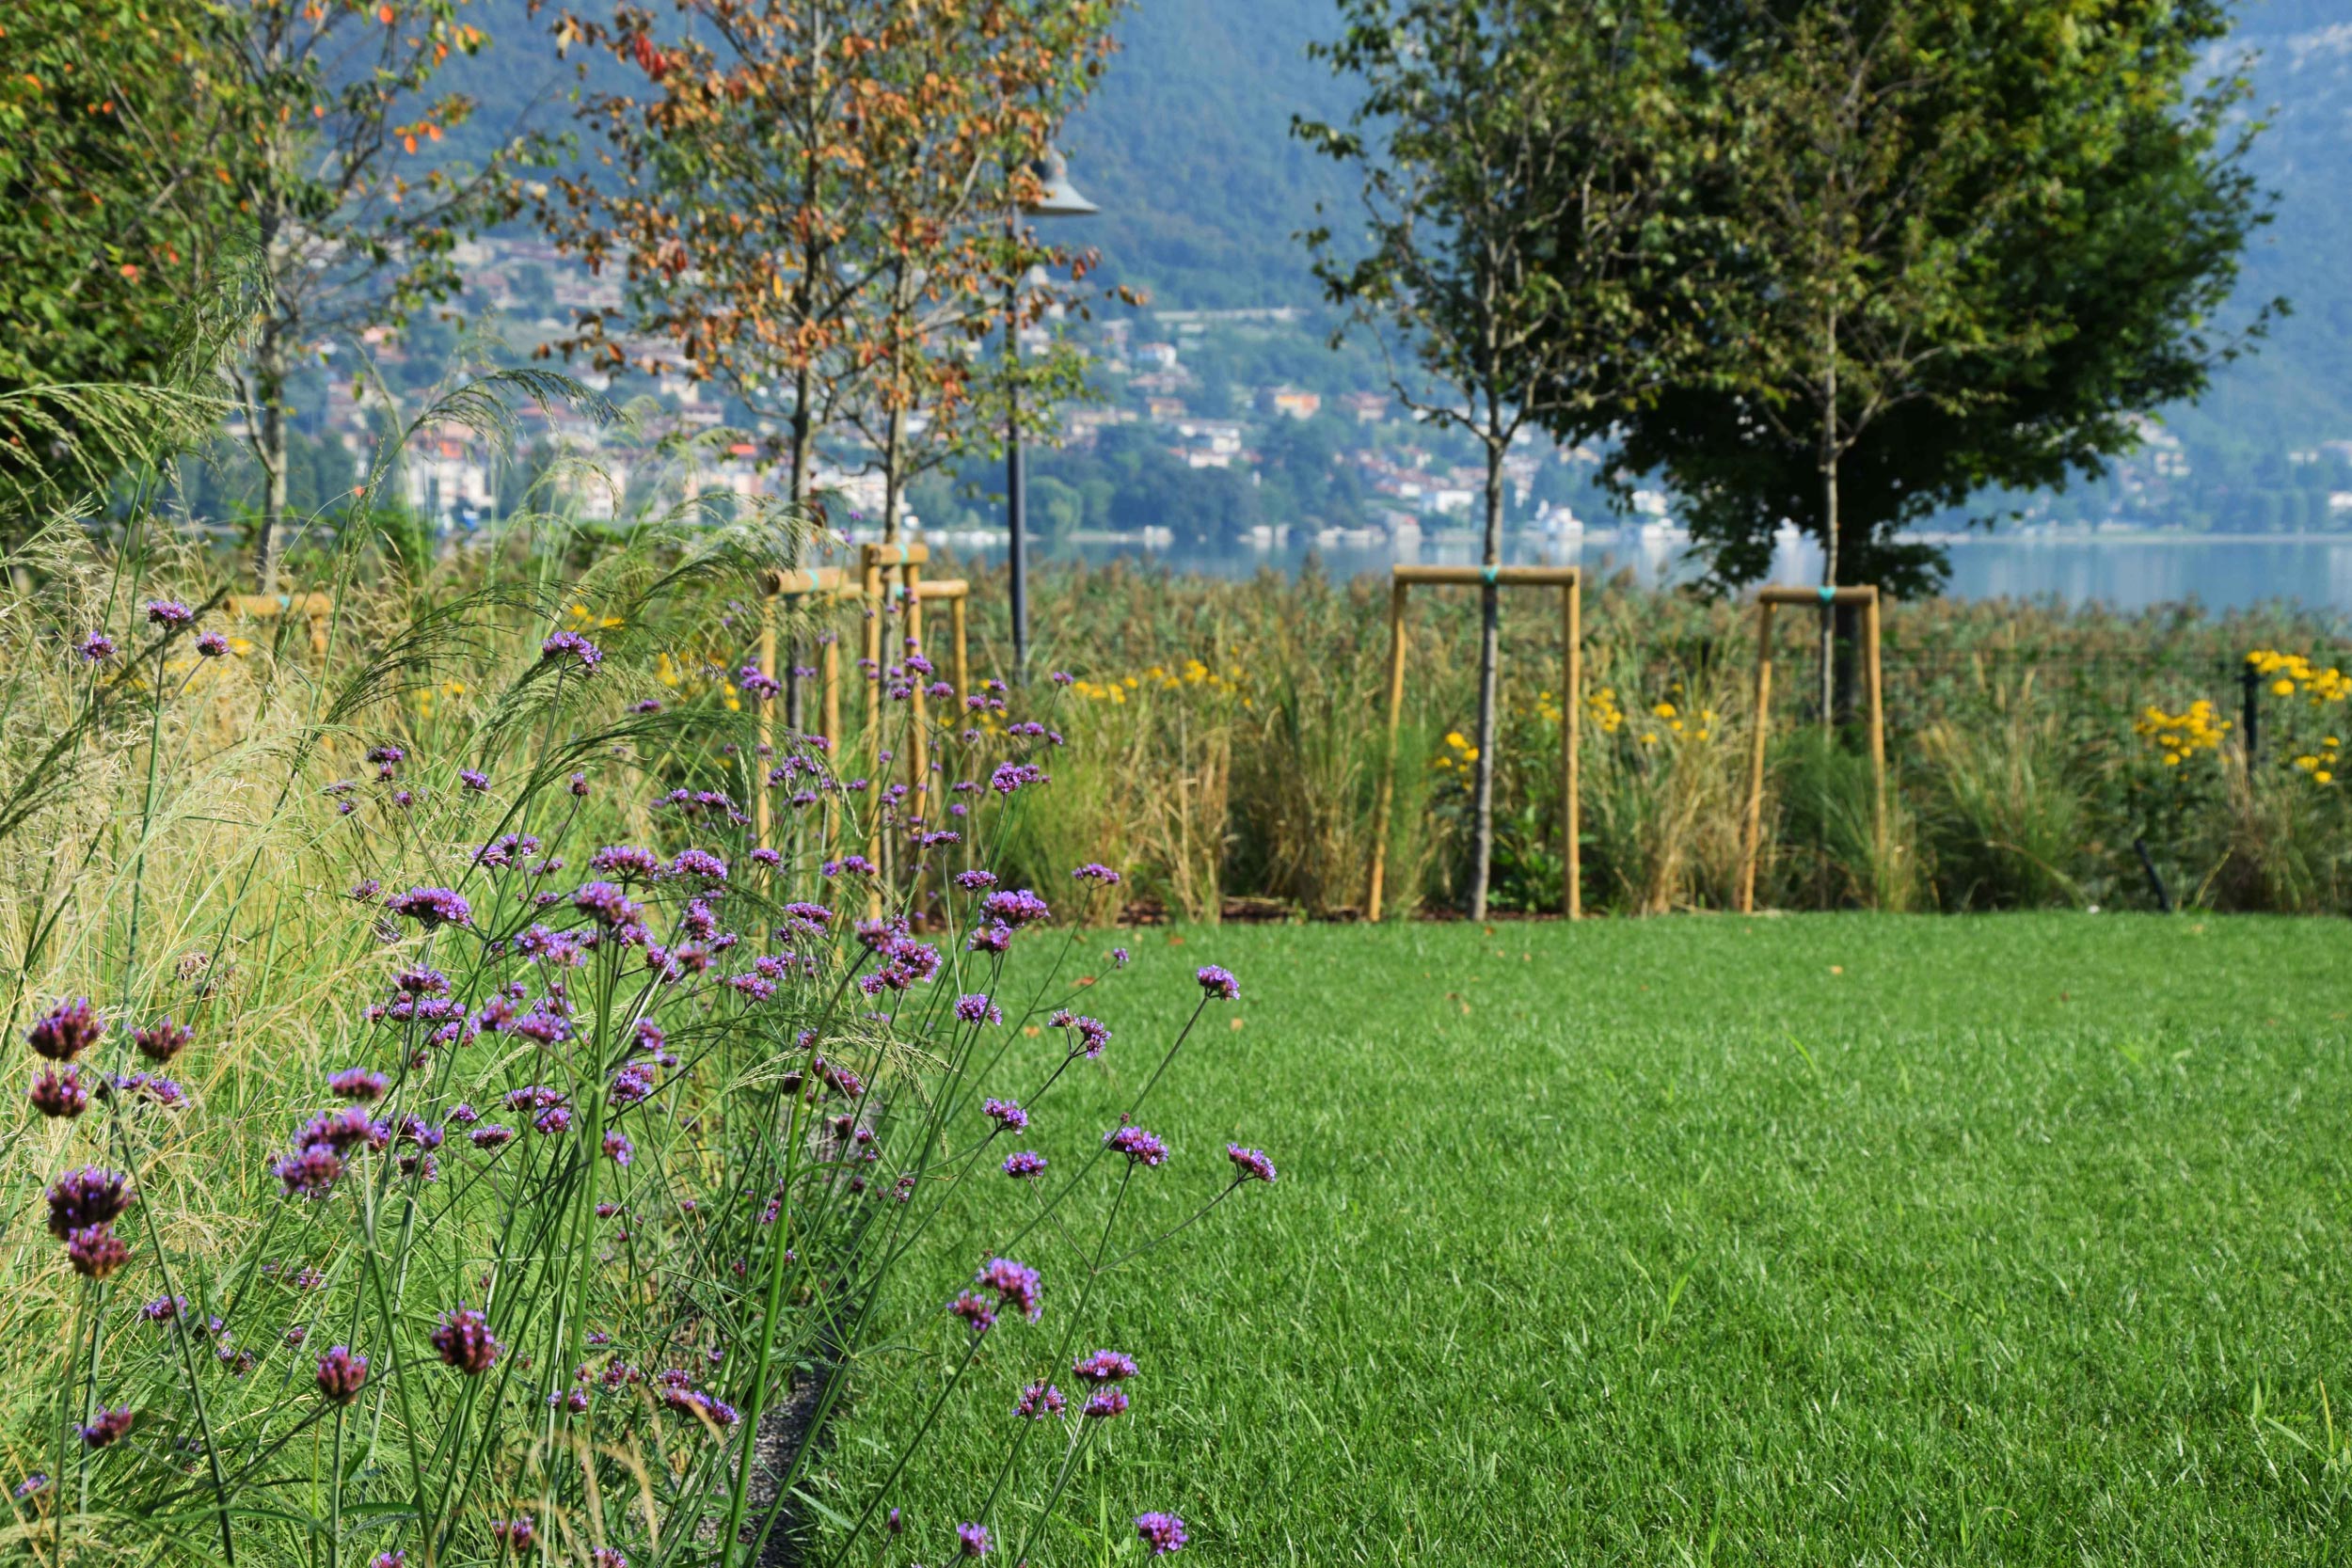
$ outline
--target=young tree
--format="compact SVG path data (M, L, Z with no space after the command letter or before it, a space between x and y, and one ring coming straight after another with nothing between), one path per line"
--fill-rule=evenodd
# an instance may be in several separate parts
M1456 426L1477 441L1485 456L1483 562L1501 563L1504 454L1531 424L1570 433L1589 426L1656 382L1679 327L1659 301L1674 293L1671 195L1700 149L1670 87L1687 58L1662 4L1636 0L1343 0L1345 33L1315 53L1364 85L1364 98L1345 128L1301 120L1295 133L1360 173L1366 222L1362 255L1321 226L1306 235L1329 298L1352 308L1351 322L1391 330L1408 341L1416 373L1391 369L1396 396L1424 418ZM1485 917L1492 849L1500 595L1491 580L1483 587L1470 915Z
M1708 357L1686 365L1661 395L1624 412L1614 476L1664 471L1719 583L1744 583L1769 570L1775 528L1793 518L1822 545L1825 585L1860 580L1915 593L1941 577L1941 551L1894 537L1902 527L1987 487L2062 484L2135 442L2133 414L2202 390L2213 366L2241 346L2209 325L2231 292L2243 242L2265 214L2239 162L2248 135L2226 127L2245 82L2227 72L2192 90L2190 75L2229 22L2220 0L2122 0L2087 20L2080 8L2026 0L1960 8L1910 0L1678 0L1694 46L1713 65L1701 84L1726 152L1696 188L1692 234L1707 236ZM1852 637L1824 614L1820 700L1824 723L1836 712Z
M885 483L884 538L896 538L898 498L910 479L1000 436L1012 420L1045 430L1055 405L1084 386L1084 358L1059 341L1042 357L985 354L980 341L991 328L1010 336L1057 308L1086 309L1075 291L1094 258L1045 244L1020 215L1037 198L1051 137L1092 87L1109 49L1108 26L1120 0L1080 0L1039 11L1024 27L1008 27L991 10L957 6L913 6L880 70L898 85L888 102L899 112L875 116L866 165L869 219L857 235L881 254L870 308L875 326L872 372L846 405L849 420L877 451ZM911 441L910 417L920 409L922 440Z
M246 439L264 479L255 561L256 586L274 592L285 546L288 457L288 382L300 363L326 343L448 298L462 282L448 256L458 237L512 211L512 199L496 169L466 169L429 160L430 147L473 114L469 98L435 91L435 76L453 55L472 55L488 44L487 34L461 18L467 0L230 0L211 12L215 39L194 82L220 117L220 160L214 171L264 274L248 354L235 374Z
M1035 180L1027 168L1107 52L1108 0L1036 7L991 0L683 0L677 35L657 39L651 12L623 0L606 21L567 14L556 24L560 43L601 49L644 76L651 91L594 93L582 109L602 140L611 171L559 180L539 208L550 235L597 271L616 261L625 271L623 306L582 315L568 348L621 364L632 333L664 340L690 374L718 383L761 418L783 423L789 500L806 504L818 438L879 365L882 388L869 404L903 436L906 411L928 398L950 414L965 401L972 361L933 349L994 309L1005 269L1048 259L993 231Z

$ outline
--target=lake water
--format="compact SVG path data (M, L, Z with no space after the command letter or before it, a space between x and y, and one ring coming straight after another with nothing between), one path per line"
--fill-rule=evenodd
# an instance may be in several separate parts
M2053 598L2071 605L2095 601L2124 610L2193 599L2211 610L2284 600L2352 619L2352 535L2268 537L2111 533L2095 535L1995 534L1947 538L1952 568L1949 591L1959 597ZM1332 575L1384 575L1396 562L1465 562L1476 560L1476 546L1467 536L1437 535L1404 552L1387 545L1318 546L1302 540L1214 555L1129 542L1083 540L1052 548L1033 539L1033 560L1077 556L1098 563L1121 557L1165 564L1174 569L1239 577L1268 567L1295 572L1311 555ZM1505 555L1513 562L1579 564L1604 575L1629 567L1644 583L1679 580L1694 575L1678 538L1627 530L1593 530L1575 545L1516 539ZM1776 552L1772 581L1808 585L1819 581L1819 549L1796 541ZM961 557L1000 558L1003 537L974 534L935 541Z

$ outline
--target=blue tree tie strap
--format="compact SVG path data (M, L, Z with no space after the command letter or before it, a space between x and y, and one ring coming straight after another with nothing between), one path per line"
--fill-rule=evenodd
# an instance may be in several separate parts
M1486 565L1482 568L1482 581L1488 586L1493 586L1497 584L1499 579L1499 567L1494 565Z
M1824 586L1819 589L1819 595L1823 605L1828 605L1834 602L1836 590L1830 586Z

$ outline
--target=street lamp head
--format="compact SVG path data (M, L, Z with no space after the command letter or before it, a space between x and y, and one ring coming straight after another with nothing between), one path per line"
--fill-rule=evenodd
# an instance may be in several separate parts
M1077 191L1069 180L1066 162L1058 151L1049 149L1045 156L1030 164L1030 170L1042 188L1036 201L1023 203L1022 210L1025 215L1043 217L1068 217L1094 215L1102 209Z

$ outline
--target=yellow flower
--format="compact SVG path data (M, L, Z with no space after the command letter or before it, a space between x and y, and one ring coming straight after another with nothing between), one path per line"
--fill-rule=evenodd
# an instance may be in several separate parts
M2312 775L2315 783L2322 784L2327 784L2332 781L2332 771L2323 768L2315 771Z
M1446 744L1457 750L1470 750L1470 743L1458 732L1450 732L1443 737Z
M1654 716L1662 719L1673 719L1677 711L1671 702L1661 702L1653 706L1651 710Z

